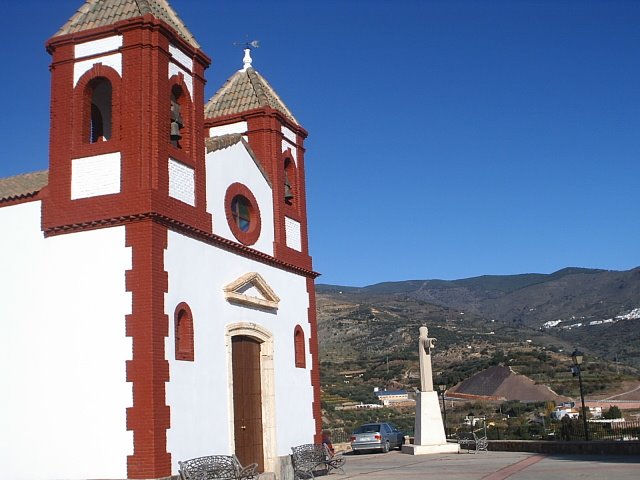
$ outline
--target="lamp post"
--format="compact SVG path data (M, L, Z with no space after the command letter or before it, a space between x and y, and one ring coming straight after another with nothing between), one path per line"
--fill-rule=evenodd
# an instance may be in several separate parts
M583 353L576 349L572 354L572 359L574 364L573 373L578 376L579 380L579 386L581 399L582 409L582 414L584 429L585 440L589 442L589 432L588 427L587 416L585 406L581 373L581 367L580 367L583 362Z
M448 438L447 431L446 405L445 396L446 386L445 384L441 384L437 386L442 397L443 411L443 417L445 434L445 438Z

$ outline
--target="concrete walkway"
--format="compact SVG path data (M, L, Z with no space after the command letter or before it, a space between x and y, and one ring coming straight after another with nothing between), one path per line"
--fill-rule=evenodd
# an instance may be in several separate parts
M387 480L391 479L414 480L429 478L459 480L538 480L542 479L583 480L591 479L608 480L640 480L640 456L544 455L520 452L497 452L423 455L413 456L394 451L386 454L375 453L356 455L346 455L345 474L333 473L326 480L364 479L371 480Z

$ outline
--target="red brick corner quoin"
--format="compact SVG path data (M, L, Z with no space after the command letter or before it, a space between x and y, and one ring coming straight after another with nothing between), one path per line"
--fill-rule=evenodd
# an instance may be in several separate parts
M316 304L314 278L306 278L307 286L307 290L309 297L308 319L310 326L309 348L312 358L312 363L310 373L310 379L313 390L313 401L312 408L315 425L314 443L322 443L322 424L321 401L321 391L319 363L318 331L316 313L317 309Z
M134 454L127 458L128 477L135 479L158 478L171 476L171 457L166 448L166 434L170 424L170 411L165 399L165 385L169 380L169 365L165 355L165 339L169 334L168 328L169 322L164 310L164 296L168 289L168 276L164 268L164 252L167 247L168 232L165 226L149 220L126 225L126 245L132 248L132 269L126 272L126 290L132 294L132 313L126 317L126 335L132 338L132 360L127 361L126 370L127 381L132 382L133 406L127 409L127 430L133 431Z

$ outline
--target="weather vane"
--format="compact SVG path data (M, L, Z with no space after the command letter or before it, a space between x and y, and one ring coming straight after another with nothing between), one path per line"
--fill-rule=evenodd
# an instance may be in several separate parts
M244 48L243 69L240 71L245 71L250 68L252 63L252 59L250 53L252 49L259 48L259 40L254 40L250 42L249 41L243 42L234 42L233 45Z
M259 48L259 42L258 40L254 40L250 42L249 41L245 42L234 42L233 45L235 46L252 49L255 48Z

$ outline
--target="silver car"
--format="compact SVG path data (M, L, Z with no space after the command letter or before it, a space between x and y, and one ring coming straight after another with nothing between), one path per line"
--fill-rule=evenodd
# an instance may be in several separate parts
M358 453L364 450L380 450L385 453L394 448L401 449L404 442L404 435L393 424L387 423L369 423L356 428L351 436L351 446L354 453Z

